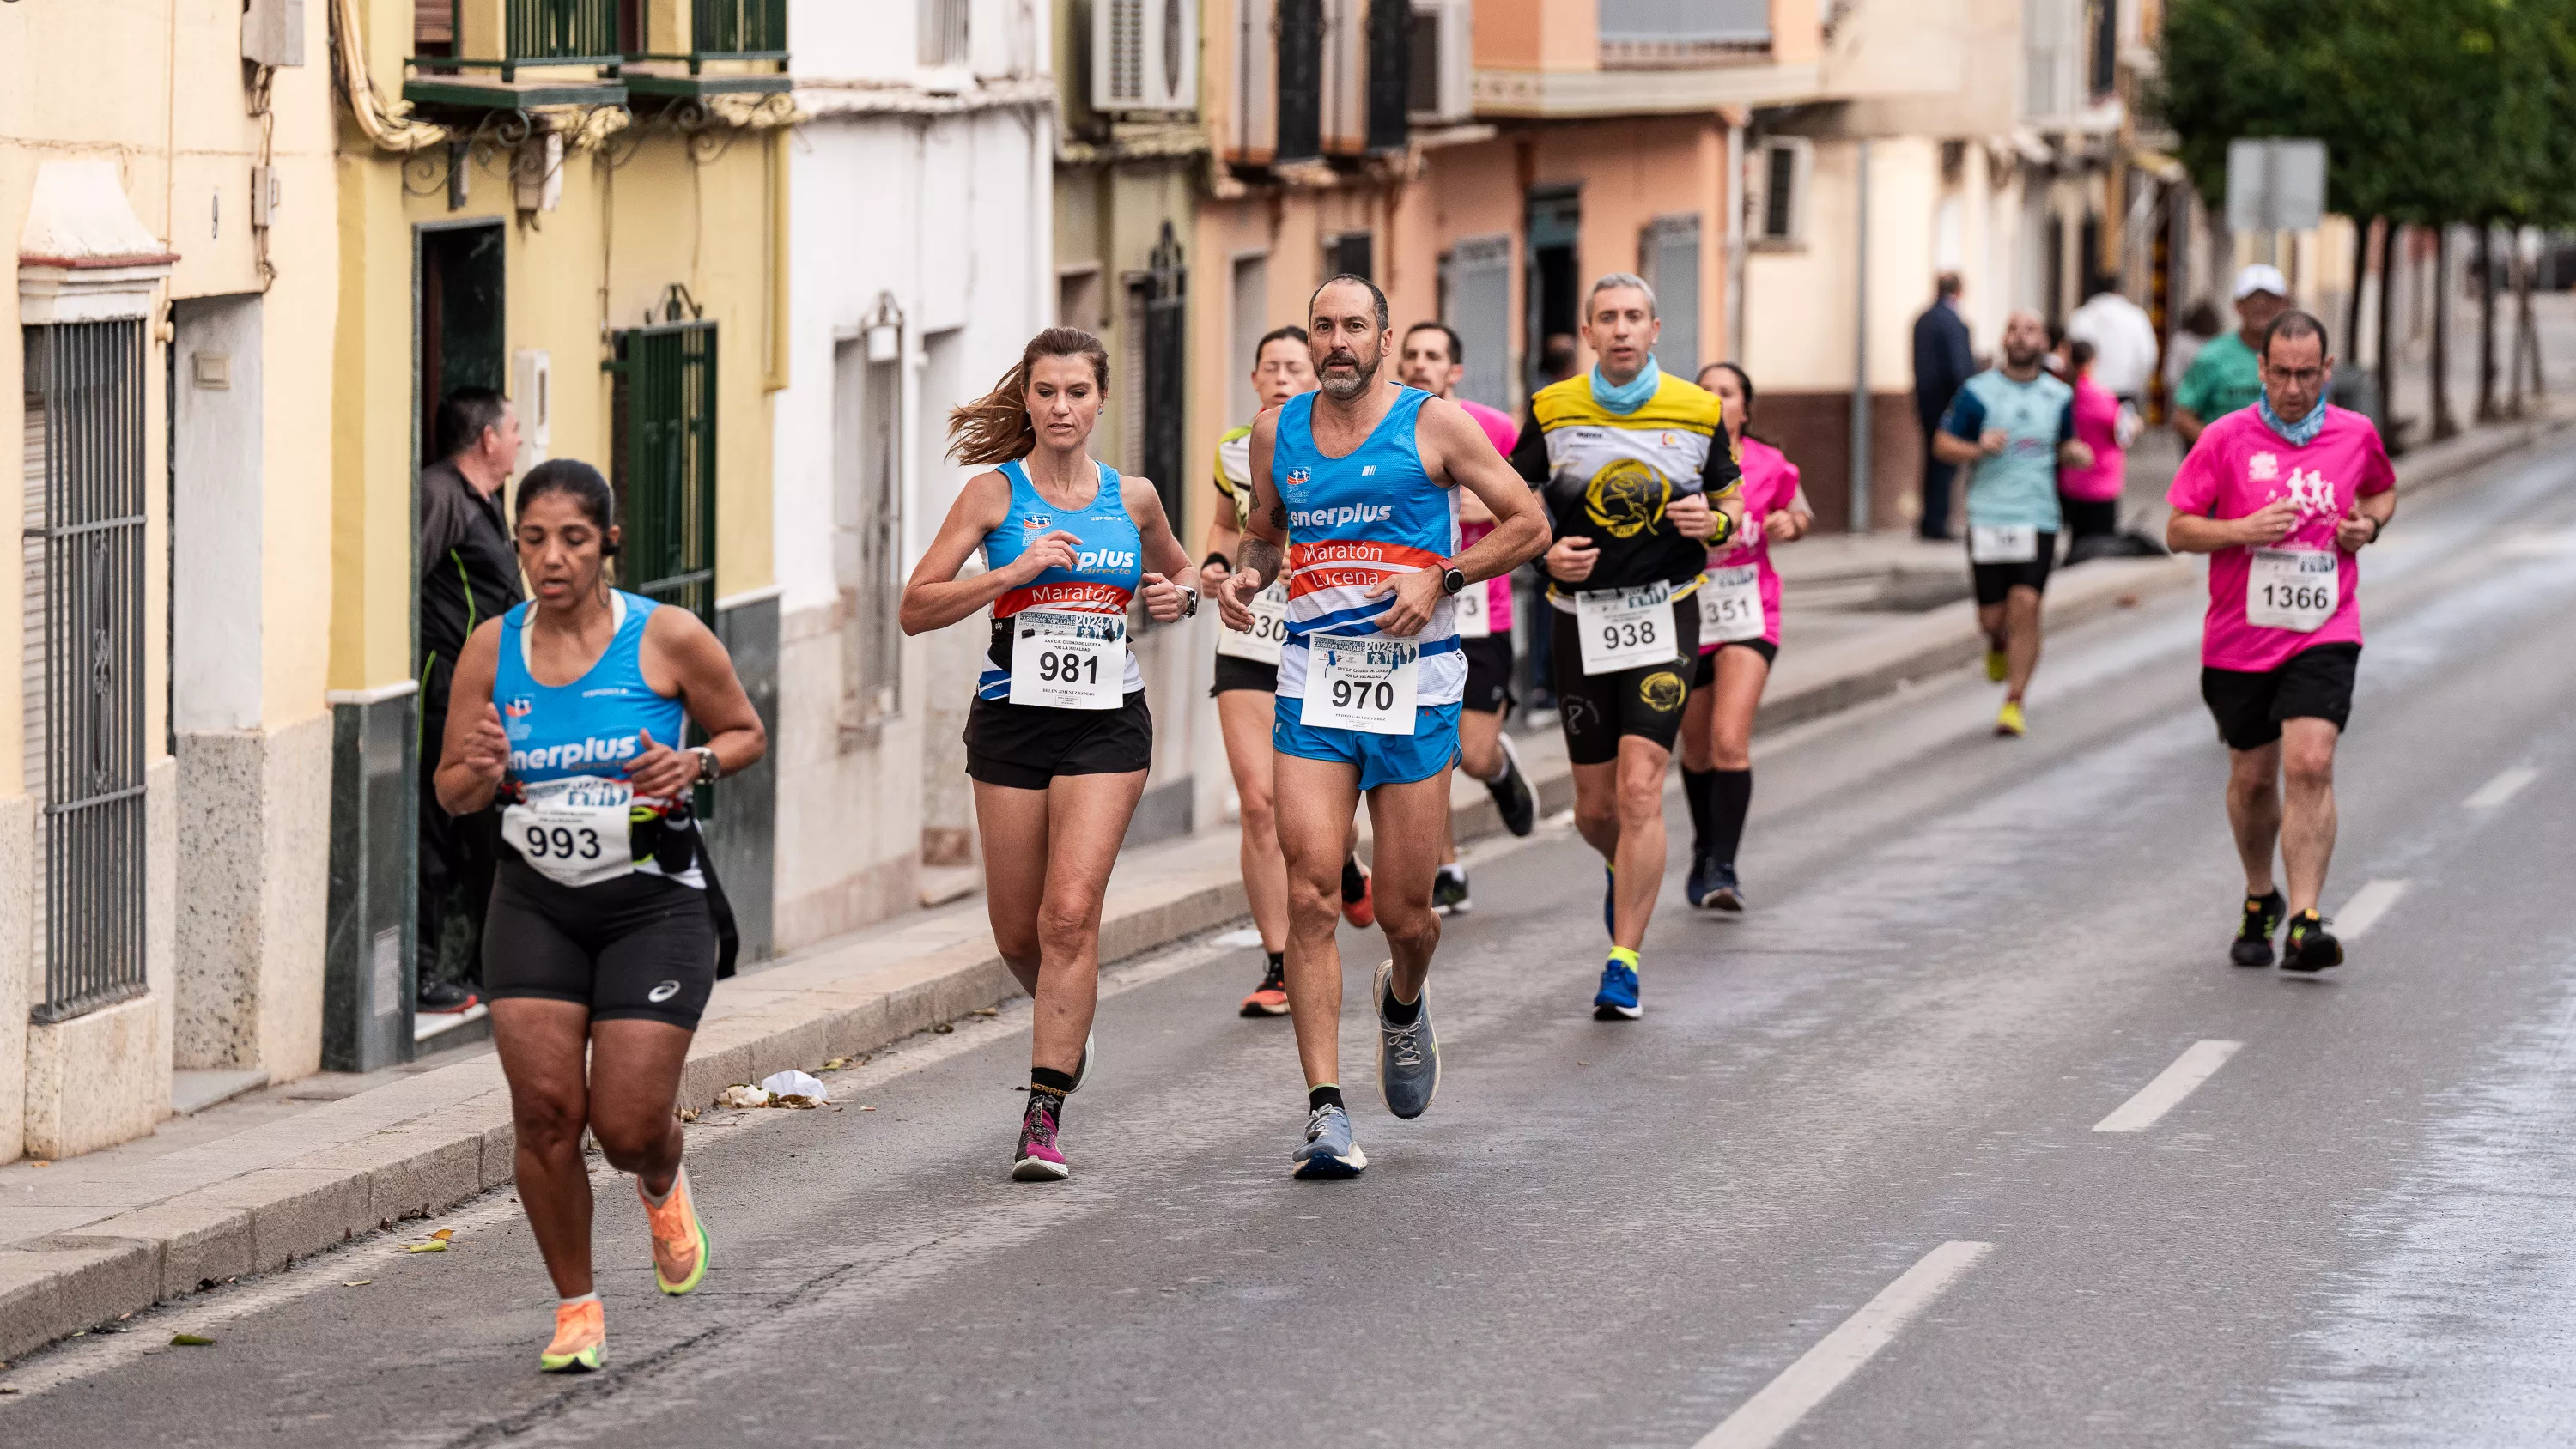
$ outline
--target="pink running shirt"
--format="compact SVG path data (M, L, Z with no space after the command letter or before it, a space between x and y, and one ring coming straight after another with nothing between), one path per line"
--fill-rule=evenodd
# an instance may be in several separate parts
M1517 441L1519 427L1507 413L1470 400L1453 398L1454 402L1476 420L1501 455L1508 459ZM1487 580L1489 626L1496 635L1508 638L1514 618L1510 575ZM1491 522L1461 522L1461 549L1471 546L1491 532L1494 526Z
M2125 453L2117 441L2118 398L2086 376L2076 381L2072 406L2076 438L2090 447L2096 459L2091 468L2060 470L2060 492L2067 498L2094 503L2120 498L2125 484Z
M1738 440L1744 520L1741 542L1710 552L1708 566L1713 569L1756 565L1764 620L1763 641L1778 645L1781 622L1781 582L1769 554L1769 539L1762 522L1768 513L1789 508L1800 494L1800 470L1775 447L1748 436ZM1701 653L1709 653L1720 647L1720 640L1702 640Z
M2335 521L2349 513L2357 499L2394 488L2393 470L2375 427L2359 414L2329 405L2322 429L2306 448L2294 447L2265 424L2254 407L2223 415L2207 427L2177 472L2167 498L2175 509L2220 520L2248 517L2276 498L2292 499L2300 509L2300 523L2275 548L2335 548ZM2357 602L2358 562L2352 553L2340 551L2338 603L2334 614L2313 634L2249 624L2245 613L2253 550L2233 546L2211 554L2202 658L2205 666L2229 671L2270 672L2299 652L2321 644L2362 642Z

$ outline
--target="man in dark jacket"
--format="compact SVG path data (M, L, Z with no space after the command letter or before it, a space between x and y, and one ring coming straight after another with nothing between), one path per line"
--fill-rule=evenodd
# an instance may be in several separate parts
M1957 273L1945 272L1938 277L1936 300L1915 322L1913 336L1914 399L1924 446L1920 535L1927 540L1949 540L1952 487L1957 467L1936 457L1933 446L1943 416L1958 389L1976 372L1968 328L1956 307L1964 285Z
M492 810L452 819L438 803L431 781L440 759L450 683L461 647L475 628L521 601L520 575L510 528L501 510L500 493L513 471L521 437L510 401L488 387L459 388L443 399L435 419L443 456L420 473L417 491L421 515L418 561L421 713L417 1005L421 1012L464 1012L477 1003L479 993L452 977L475 970L470 952L458 971L441 969L442 947L454 895L476 926L490 889L498 840L498 817Z

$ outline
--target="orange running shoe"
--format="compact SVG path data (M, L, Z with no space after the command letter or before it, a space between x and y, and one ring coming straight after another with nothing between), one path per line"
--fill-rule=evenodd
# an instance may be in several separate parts
M1247 1018L1274 1017L1288 1014L1291 1006L1284 988L1283 965L1274 958L1266 966L1264 975L1255 990L1245 998L1240 1007L1240 1015Z
M638 1195L647 1208L656 1280L662 1291L672 1296L688 1293L700 1283L708 1267L708 1238L694 1210L685 1165L675 1177L673 1188L659 1207L644 1197L640 1176L637 1180Z
M1347 859L1344 867L1342 887L1344 917L1353 927L1365 929L1375 924L1372 874L1353 857Z
M602 1367L605 1339L603 1304L595 1297L580 1302L558 1304L553 1340L540 1355L541 1372L549 1373L579 1373L595 1371Z

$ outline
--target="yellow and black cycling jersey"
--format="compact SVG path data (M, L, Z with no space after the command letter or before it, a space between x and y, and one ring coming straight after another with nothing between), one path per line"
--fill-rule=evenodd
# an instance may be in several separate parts
M1585 373L1536 392L1511 460L1516 470L1543 494L1555 537L1584 536L1601 552L1589 577L1577 584L1553 583L1552 593L1633 588L1663 581L1687 593L1706 566L1708 544L1682 535L1666 514L1675 498L1704 493L1713 507L1739 486L1738 459L1716 396L1681 378L1665 373L1652 397L1630 413L1616 413L1598 404Z
M1247 525L1251 506L1250 447L1251 425L1247 424L1230 429L1221 436L1216 446L1213 481L1220 494L1230 500L1234 508L1238 533Z

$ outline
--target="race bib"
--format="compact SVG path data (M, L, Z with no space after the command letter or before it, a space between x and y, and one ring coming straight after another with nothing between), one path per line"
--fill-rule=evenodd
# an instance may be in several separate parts
M1755 640L1765 633L1765 619L1761 598L1758 565L1747 564L1707 571L1699 593L1702 643Z
M1219 655L1275 666L1279 663L1285 638L1287 598L1285 582L1282 578L1246 602L1253 618L1249 631L1237 631L1221 627L1216 650Z
M1310 661L1299 718L1302 724L1316 728L1336 728L1376 734L1413 735L1416 725L1416 705L1419 647L1410 640L1309 635Z
M2259 548L2254 551L2246 596L2246 616L2248 624L2309 634L2319 629L2335 614L2339 603L2339 562L2333 550Z
M1488 582L1479 581L1468 585L1452 599L1456 634L1463 639L1479 639L1491 637L1493 630L1489 607L1490 599Z
M1057 612L1032 610L1013 616L1012 667L1008 698L1011 703L1070 709L1108 710L1120 707L1123 695L1126 621L1122 614Z
M627 781L582 775L525 785L524 801L510 804L503 813L503 835L529 865L553 881L572 887L589 886L633 873L629 819L634 792Z
M1576 596L1583 674L1590 675L1613 673L1643 666L1671 663L1677 659L1671 604L1671 585L1660 581L1637 589L1582 592Z
M1972 526L1970 530L1970 554L1972 563L1987 564L2030 563L2037 559L2038 531L2031 527L1998 527Z

